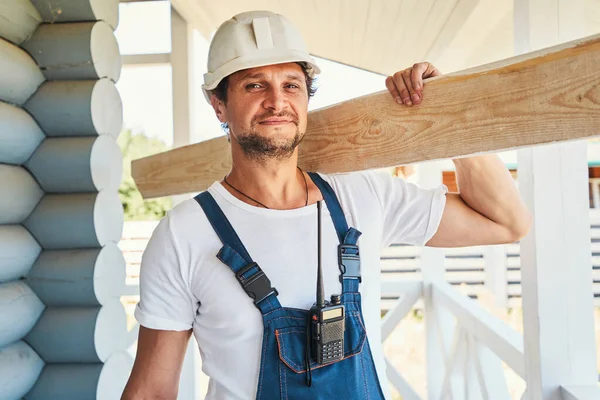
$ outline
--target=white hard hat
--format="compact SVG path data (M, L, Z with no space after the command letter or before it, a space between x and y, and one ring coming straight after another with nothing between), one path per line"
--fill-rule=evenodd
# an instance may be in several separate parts
M222 79L240 70L267 65L291 62L307 62L309 76L312 77L321 72L314 60L309 54L304 41L300 33L285 16L268 11L252 11L238 14L222 24L215 33L210 45L208 59L208 71L204 76L203 91L207 100L210 104L210 91L216 88Z

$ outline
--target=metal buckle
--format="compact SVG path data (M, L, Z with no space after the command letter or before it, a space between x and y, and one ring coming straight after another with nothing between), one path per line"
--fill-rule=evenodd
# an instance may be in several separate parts
M342 282L342 279L350 279L355 278L362 282L360 271L360 263L359 250L357 245L343 244L338 245L338 258L339 268L341 273L340 278L340 282Z
M254 262L247 265L235 273L236 277L248 295L253 298L256 305L267 297L272 294L278 295L277 290L271 286L271 283L269 279L264 273L257 263ZM243 275L252 268L257 268L257 272L245 279Z

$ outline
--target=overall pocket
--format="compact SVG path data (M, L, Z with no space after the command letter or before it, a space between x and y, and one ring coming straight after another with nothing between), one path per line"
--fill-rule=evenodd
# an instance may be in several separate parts
M292 371L298 374L306 372L305 354L307 343L307 333L305 328L301 327L286 327L275 330L276 338L280 360ZM344 359L329 364L319 365L311 360L310 369L315 370L333 364L342 363L347 359L358 354L362 351L366 338L366 333L360 312L356 311L350 311L346 316L345 322L344 343Z

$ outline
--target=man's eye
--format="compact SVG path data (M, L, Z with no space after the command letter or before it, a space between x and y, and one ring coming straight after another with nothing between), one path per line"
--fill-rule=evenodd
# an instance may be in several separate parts
M286 86L289 88L295 89L299 88L299 86L294 84L290 84Z
M246 89L256 89L261 87L260 84L254 83L252 84L250 84L246 85Z

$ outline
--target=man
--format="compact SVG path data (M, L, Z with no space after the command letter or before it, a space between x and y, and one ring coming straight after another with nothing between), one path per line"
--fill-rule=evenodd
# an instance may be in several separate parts
M212 39L204 91L230 138L233 164L231 172L200 195L177 206L160 222L143 256L140 280L141 299L135 314L141 326L136 360L123 399L175 399L185 348L193 330L203 358L203 371L211 378L207 399L311 399L388 398L380 331L380 285L379 250L392 243L446 247L509 243L522 238L529 230L531 218L518 193L511 175L497 156L483 156L454 160L460 193L446 193L445 186L427 191L384 173L367 172L332 175L308 174L297 167L298 145L306 130L309 97L314 93L311 82L320 69L308 54L300 35L284 16L262 11L239 14L223 24ZM423 79L440 74L430 63L420 63L386 78L386 86L399 106L418 106L423 98ZM325 328L314 328L320 318L306 312L315 303L318 258L322 260L324 291L333 307L343 305L343 341L332 341L321 349L318 340L326 340ZM316 226L320 213L322 236ZM318 254L317 238L323 249Z

